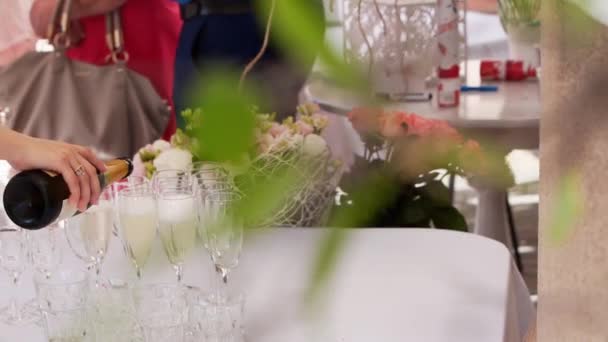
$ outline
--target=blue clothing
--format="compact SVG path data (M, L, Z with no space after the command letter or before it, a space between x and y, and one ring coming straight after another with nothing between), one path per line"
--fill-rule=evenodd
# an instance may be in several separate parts
M187 100L189 87L199 78L204 76L205 68L217 63L228 64L241 69L255 57L261 48L265 28L260 25L254 13L245 13L241 14L211 14L197 16L184 21L175 60L174 97L174 101L177 113L189 107ZM252 72L254 74L264 68L263 65L274 64L289 64L281 55L280 51L271 43L262 59ZM310 65L300 66L296 69L305 69L309 71L314 61L314 51L311 55ZM178 117L178 126L182 127L183 123L179 114ZM324 37L320 37L321 44ZM278 82L263 82L267 83L280 83ZM293 103L294 110L297 103Z
M262 35L258 31L257 20L253 14L219 15L214 14L210 15L198 16L185 21L182 28L178 45L175 63L174 98L177 114L189 106L186 104L188 87L194 83L206 65L216 62L245 66L258 53L262 43ZM276 58L271 47L263 59ZM177 125L181 126L179 120Z

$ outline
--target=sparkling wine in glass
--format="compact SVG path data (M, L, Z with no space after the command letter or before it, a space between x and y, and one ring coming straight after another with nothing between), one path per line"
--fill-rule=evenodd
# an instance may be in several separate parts
M156 235L158 219L157 207L154 194L149 185L138 185L122 189L118 194L118 220L119 230L127 250L127 252L135 267L138 279L141 279L142 269L147 261Z
M117 207L118 197L118 193L123 189L136 186L145 186L149 185L149 181L146 177L138 176L129 176L128 178L118 182L112 184L111 190L111 196L114 207ZM118 220L118 211L114 210L113 232L112 230L113 236L119 237Z

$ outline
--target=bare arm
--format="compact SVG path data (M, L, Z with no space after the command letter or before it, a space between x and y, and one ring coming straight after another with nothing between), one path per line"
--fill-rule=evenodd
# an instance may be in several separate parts
M76 19L106 13L121 6L126 0L75 0L72 5L71 18ZM35 0L30 11L30 20L35 33L39 36L44 37L47 33L47 29L53 12L57 4L57 0Z
M100 192L100 186L97 175L97 170L104 171L105 166L90 150L84 147L48 140L33 138L16 132L0 126L0 160L6 160L17 170L38 169L45 169L60 173L66 181L70 190L70 203L84 212L89 203L96 203ZM81 166L85 170L85 175L77 176L75 170Z
M498 9L498 0L468 0L467 5L467 9L471 11L473 11L491 14L497 13Z

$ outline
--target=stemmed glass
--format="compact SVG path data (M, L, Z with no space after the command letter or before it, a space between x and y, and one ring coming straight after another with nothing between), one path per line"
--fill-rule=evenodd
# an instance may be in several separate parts
M60 235L62 227L58 224L54 224L43 229L26 232L26 237L29 253L29 258L36 272L47 278L50 278L51 274L56 270L62 259L62 252L58 245L58 236Z
M68 220L65 227L67 239L70 247L74 254L85 262L89 270L94 270L95 274L95 285L98 286L100 282L101 267L108 249L112 233L114 217L113 212L113 197L111 189L107 189L102 192L97 205L93 206L83 213Z
M236 190L233 185L225 181L209 183L205 181L205 176L198 174L194 177L198 178L195 183L195 191L197 203L198 220L197 225L197 234L204 247L208 250L208 237L207 230L212 222L211 214L209 210L208 197L209 194L221 192L235 192Z
M222 281L226 288L228 284L228 273L237 266L239 261L243 240L243 220L237 214L235 210L235 204L242 198L239 194L233 191L216 191L210 192L206 195L205 205L209 224L206 230L208 249L212 259L216 267L220 272ZM218 301L226 297L221 294L221 285L218 285L217 293Z
M229 178L228 173L221 165L207 162L194 162L191 168L191 172L193 176L195 181L199 187L207 187L212 186L218 184L223 184L227 183Z
M149 184L140 184L128 186L118 192L117 208L118 214L118 227L126 248L126 250L135 267L138 279L141 279L142 274L141 272L150 254L151 249L156 233L158 219L157 208L154 193Z
M146 185L150 183L146 177L138 176L129 176L128 178L118 182L112 184L111 188L109 190L111 191L113 204L116 208L118 199L118 193L123 189L135 186ZM119 237L118 228L118 212L114 209L114 220L113 222L114 226L112 232L114 236Z
M185 170L170 169L166 170L157 171L154 175L152 179L152 187L155 192L158 192L161 188L165 187L178 186L186 186L192 184L192 178L190 172Z
M14 293L8 306L0 314L0 320L5 323L11 325L24 325L36 321L39 317L28 310L24 310L24 307L19 304L17 298L19 281L24 270L27 260L27 253L25 235L20 228L11 226L0 227L0 265L9 275L12 279L13 289Z
M186 256L194 247L196 240L197 214L196 207L196 203L193 186L182 178L177 178L172 181L165 180L158 188L156 195L157 196L158 216L159 223L158 228L159 234L166 254L176 273L177 281L181 283L183 272L183 264Z

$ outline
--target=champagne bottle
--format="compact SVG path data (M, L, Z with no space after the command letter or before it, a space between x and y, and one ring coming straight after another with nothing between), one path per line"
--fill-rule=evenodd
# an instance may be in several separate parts
M61 175L46 170L31 170L18 173L6 185L3 198L4 206L8 217L17 225L25 229L34 230L46 227L53 223L66 219L79 213L76 208L67 202L70 192L67 184ZM101 189L113 183L129 176L133 170L133 166L131 160L127 158L122 158L106 162L106 172L98 174Z

